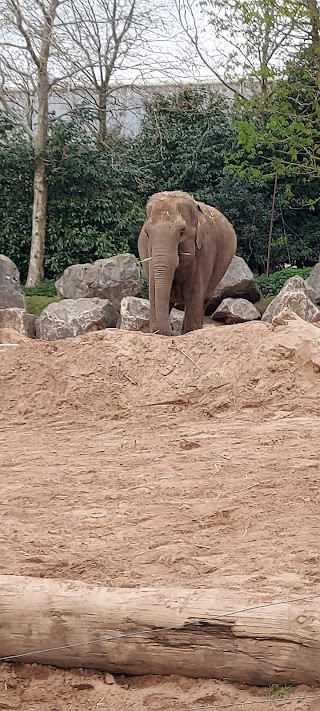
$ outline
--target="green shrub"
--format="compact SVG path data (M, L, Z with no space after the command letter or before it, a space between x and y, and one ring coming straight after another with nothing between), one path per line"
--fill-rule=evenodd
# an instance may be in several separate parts
M33 287L24 287L24 289L26 296L36 296L53 297L57 295L55 287L55 280L48 280L44 282L37 285Z
M255 280L261 292L265 296L276 296L290 277L299 276L306 280L311 273L312 267L306 267L298 269L288 268L275 272L267 277L264 275L256 276Z
M293 687L288 685L274 684L273 684L268 687L267 694L268 695L270 699L281 699L286 697L291 693L293 692Z

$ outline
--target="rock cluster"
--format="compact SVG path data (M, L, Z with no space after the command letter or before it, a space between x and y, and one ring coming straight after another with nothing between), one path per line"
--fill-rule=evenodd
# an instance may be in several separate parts
M38 319L27 313L25 296L21 287L18 269L9 258L0 254L0 331L21 333L21 337L55 340L73 337L96 330L116 327L125 330L149 332L149 301L137 296L141 290L142 280L140 268L135 257L129 254L122 254L111 258L98 260L92 264L78 264L68 267L55 285L61 300L50 304L42 312ZM254 305L261 295L255 283L253 275L247 264L241 257L235 256L223 278L218 285L214 295L207 307L206 313L215 321L228 325L261 319L261 315ZM263 322L277 324L281 322L281 314L290 312L307 321L320 325L320 263L318 263L306 281L297 276L290 278L279 293L268 306L262 317ZM183 311L173 308L170 317L173 335L181 335L184 315Z

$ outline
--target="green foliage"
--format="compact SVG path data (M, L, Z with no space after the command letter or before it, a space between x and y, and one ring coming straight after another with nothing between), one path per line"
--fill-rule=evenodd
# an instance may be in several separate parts
M287 62L283 75L272 84L267 99L257 95L248 102L239 102L239 112L234 124L238 133L238 149L229 159L231 166L234 159L237 168L247 175L272 180L276 171L280 179L286 178L285 184L290 186L294 182L291 178L298 178L300 185L320 178L320 136L317 73L318 69L312 49L308 48L299 51L297 55ZM292 191L283 189L283 202L292 197ZM303 197L298 206L311 204Z
M312 268L311 268L293 269L288 268L272 273L268 278L264 275L261 275L255 278L255 280L259 288L263 295L268 296L274 296L279 293L279 292L290 277L299 276L304 279L308 278L311 272Z
M72 263L89 261L131 250L132 243L136 244L136 239L144 217L143 204L132 188L132 178L125 166L123 159L124 146L120 140L116 146L112 137L108 152L99 149L92 138L84 129L79 118L75 116L72 122L55 122L49 140L47 165L48 187L48 209L45 265L46 277L50 279L59 276L66 267ZM0 176L0 250L13 259L20 269L22 278L26 277L30 246L32 203L33 155L29 143L18 135L12 136L12 130L6 126L2 133L0 124L0 160L3 167Z
M226 174L218 181L214 198L211 202L222 211L235 227L238 241L237 252L247 261L254 272L264 271L266 258L266 246L270 216L270 195L264 184L260 181L255 182L244 177L239 177L235 175Z
M188 87L167 94L154 96L146 105L146 114L139 134L135 139L125 140L115 134L108 136L105 147L98 146L88 129L83 113L73 114L72 120L52 122L47 154L48 210L45 264L46 280L54 280L72 263L85 262L127 251L137 254L137 239L144 219L146 199L155 191L181 189L222 210L234 225L238 238L238 254L244 257L254 272L260 273L265 270L274 174L275 167L279 172L279 189L277 198L272 251L272 269L287 262L302 267L315 263L319 255L320 216L319 211L319 177L313 170L298 170L293 163L306 165L304 155L311 151L314 158L312 166L317 165L320 142L318 112L314 99L314 68L308 54L300 54L287 68L288 76L275 85L268 105L262 108L257 98L233 110L224 97L206 88L197 89ZM0 114L0 250L15 261L24 280L27 272L30 246L34 157L31 145L12 125L8 119ZM27 291L28 295L51 296L55 294L53 282L46 282L37 292ZM303 120L298 119L292 129L289 118L297 115L300 104L303 108ZM299 144L299 135L309 139L309 145ZM296 158L290 151L294 143L297 148ZM268 282L266 293L274 293ZM289 159L294 166L285 168Z
M222 96L204 87L200 90L188 87L176 92L172 92L165 96L157 95L146 103L146 115L137 140L131 144L131 164L138 191L144 198L157 191L178 189L190 192L198 199L212 199L217 182L221 176L225 163L224 154L230 149L233 136L230 108Z
M271 198L276 172L278 176L278 182L273 233L272 260L273 268L284 262L293 263L300 267L316 262L319 257L320 229L320 132L318 92L318 69L312 50L304 48L286 64L284 73L272 86L266 101L257 96L247 102L239 102L237 115L234 124L237 131L237 142L227 158L228 170L240 179L245 179L269 193L269 220L271 209Z
M30 143L23 138L4 114L0 112L0 163L1 167L0 174L0 251L10 257L24 273L27 269L30 245L32 196L33 186L33 152Z
M238 237L238 252L249 261L251 267L256 270L263 270L266 256L266 237L268 233L270 190L260 180L260 184L225 172L226 159L236 144L236 134L232 124L233 116L229 105L223 97L216 93L204 88L200 90L188 87L178 92L173 92L164 96L156 96L152 102L147 103L146 114L139 137L131 146L132 154L132 172L135 176L137 189L143 202L155 191L181 189L191 193L197 198L222 210L235 226Z
M286 685L277 684L273 684L268 687L268 689L267 694L270 699L282 699L289 695L289 694L293 692L293 687Z

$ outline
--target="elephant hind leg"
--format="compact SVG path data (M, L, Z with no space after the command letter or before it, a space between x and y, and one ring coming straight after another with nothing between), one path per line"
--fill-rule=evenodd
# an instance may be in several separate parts
M198 295L194 295L194 296L187 300L185 307L185 314L182 332L184 334L196 330L202 329L203 323L203 317L204 305L202 296Z

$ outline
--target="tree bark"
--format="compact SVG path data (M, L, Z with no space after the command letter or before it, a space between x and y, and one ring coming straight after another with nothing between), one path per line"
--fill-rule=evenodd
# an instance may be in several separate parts
M244 596L237 591L175 588L127 589L104 588L75 582L2 575L0 579L0 648L1 660L20 662L49 664L61 667L86 667L133 675L155 674L164 675L178 674L195 678L214 678L256 685L266 685L275 683L316 685L320 683L320 599L316 596L295 601L262 605L261 596Z
M47 208L47 187L45 162L47 145L48 127L48 99L49 87L46 72L42 75L40 71L38 82L38 126L36 135L34 141L35 161L33 206L31 247L27 280L27 286L33 286L44 280L44 264Z
M98 143L104 143L106 139L107 133L107 86L103 83L99 88L99 100L98 121L99 125L98 130Z
M32 236L29 263L27 282L27 286L33 286L44 280L44 264L45 246L46 224L47 200L47 186L45 166L45 161L43 156L38 156L35 161L34 182L34 193L32 223Z
M59 0L51 0L48 11L44 12L44 20L39 57L35 56L35 62L37 67L38 81L37 91L38 109L37 129L34 140L35 161L34 182L34 190L31 244L29 266L27 280L27 286L33 286L42 281L44 277L44 266L47 206L46 156L48 136L49 116L49 95L50 87L48 75L48 63L52 39L52 32Z
M277 191L278 174L276 170L274 181L274 185L271 211L269 228L268 245L267 254L266 273L266 277L269 278L270 266L271 256L272 244L273 230L275 210L275 206Z

